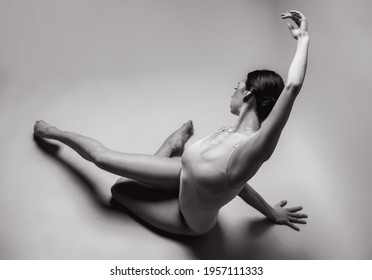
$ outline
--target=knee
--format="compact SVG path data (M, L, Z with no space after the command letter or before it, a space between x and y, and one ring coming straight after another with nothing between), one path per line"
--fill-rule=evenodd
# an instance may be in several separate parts
M89 155L90 156L90 160L99 167L103 167L105 164L105 159L107 158L108 150L108 149L102 146L98 147L94 147L96 148L92 149Z
M120 177L115 183L114 185L128 183L133 181L134 180L124 177Z
M112 199L117 202L121 205L126 205L130 196L130 194L126 193L126 188L122 185L124 184L115 184L115 185L111 187L111 191Z
M120 188L120 184L115 183L111 188L111 193L113 198L118 198L120 194L121 193L123 192L122 185Z
M118 184L117 186L116 182L111 188L111 191L112 197L115 197L117 193Z
M111 188L111 193L113 198L117 200L122 200L133 196L133 194L136 188L138 188L135 181L128 179L124 178L120 178Z

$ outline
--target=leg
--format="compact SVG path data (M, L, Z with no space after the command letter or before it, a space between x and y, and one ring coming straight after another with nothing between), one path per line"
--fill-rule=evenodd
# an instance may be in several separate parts
M67 145L76 151L85 159L92 162L102 169L118 175L127 177L131 179L136 180L145 184L165 189L178 189L179 185L179 174L182 166L179 159L168 158L157 156L121 153L110 150L97 141L75 133L62 131L42 121L35 123L34 131L35 135L41 137L57 140Z
M181 127L168 136L164 142L154 155L159 156L166 157L181 156L184 150L185 144L193 134L193 126L192 121L187 121L189 122L184 123ZM124 177L120 177L116 182L116 184L130 181L130 179Z
M114 199L148 224L167 232L184 235L191 235L193 236L200 235L195 233L187 226L181 213L179 207L178 197L173 194L165 193L155 189L147 188L139 182L131 181L122 177L112 188L112 194ZM72 133L62 133L60 136L57 129L50 126L43 122L40 122L35 125L35 135L52 139L58 140L70 146L86 159L93 161L95 157L91 150L99 150L104 148L101 144L91 139ZM182 151L185 143L192 134L192 123L188 122L178 130L168 137L156 154L159 157L170 157L176 151ZM158 188L170 189L159 184ZM151 181L148 185L154 186ZM177 191L179 186L179 181L177 185ZM172 190L175 190L173 185Z
M179 209L178 194L166 192L145 187L141 183L122 177L115 184L111 190L113 198L116 202L123 206L143 221L152 226L167 232L184 235L197 235L187 226ZM166 139L155 155L165 157L170 157L183 152L184 146L187 141L191 136L193 132L192 122L188 121Z
M188 140L193 134L193 126L192 121L187 121L189 122L184 123L180 128L175 131L169 136L167 138L159 149L155 154L156 155L162 156L166 157L181 156L184 150L184 148L185 144Z
M179 208L178 197L170 196L167 194L163 193L159 190L142 187L141 189L140 183L134 182L128 182L114 185L111 190L113 198L121 205L128 209L143 221L158 229L171 233L183 235L190 235L195 236L199 234L192 231L185 222Z

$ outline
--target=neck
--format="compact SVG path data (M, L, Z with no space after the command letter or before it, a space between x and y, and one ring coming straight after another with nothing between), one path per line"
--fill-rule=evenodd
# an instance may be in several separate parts
M248 105L247 103L244 103L239 114L238 119L234 126L232 130L232 132L248 130L256 131L259 130L261 125L258 119L253 107Z

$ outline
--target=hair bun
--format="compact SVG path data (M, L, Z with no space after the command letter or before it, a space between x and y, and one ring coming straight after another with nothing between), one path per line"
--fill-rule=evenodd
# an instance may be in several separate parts
M248 73L246 81L246 88L251 90L252 95L256 100L256 112L258 117L261 122L266 119L266 118L275 104L280 94L284 87L284 83L282 79L278 74L273 71L267 70L256 70Z

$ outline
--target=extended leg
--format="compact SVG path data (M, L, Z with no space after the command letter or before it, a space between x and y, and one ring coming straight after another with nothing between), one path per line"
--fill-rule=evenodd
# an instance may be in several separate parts
M149 188L138 182L122 178L112 187L111 191L114 199L121 205L127 208L134 214L147 223L155 227L164 231L176 234L194 236L199 235L191 230L186 223L179 208L179 204L178 197L173 194L163 192L153 188ZM60 134L56 128L51 127L43 122L39 122L35 127L35 135L58 140L70 146L86 159L93 161L95 157L91 150L97 150L106 149L98 142L83 136L72 133L65 132ZM182 151L185 143L192 134L192 123L188 122L167 138L165 142L157 152L155 156L164 158L171 157L176 151ZM174 186L168 187L164 185L159 185L155 186L153 182L149 182L145 185L153 186L167 190L178 190L179 181L176 188Z
M158 156L123 153L110 150L98 142L90 138L71 132L62 131L42 121L38 121L35 125L34 130L35 135L41 137L57 140L67 145L76 151L85 159L92 162L102 169L118 175L127 177L136 180L145 184L165 189L178 189L179 185L179 174L182 166L179 159L169 158Z

